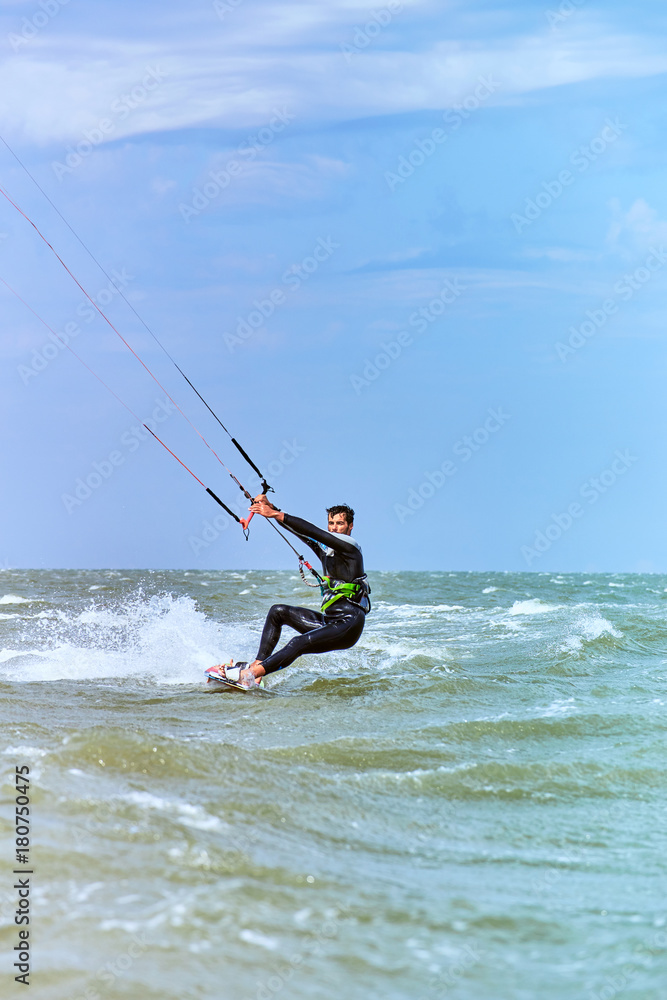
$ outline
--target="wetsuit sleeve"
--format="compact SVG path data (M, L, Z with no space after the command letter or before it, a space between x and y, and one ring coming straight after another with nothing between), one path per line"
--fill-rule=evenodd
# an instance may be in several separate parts
M286 513L282 522L282 526L298 537L301 541L305 542L320 559L324 558L325 552L322 544L301 530L297 529L292 522L309 527L315 527L306 522L287 514Z
M358 545L347 536L323 529L303 519L285 513L283 525L298 535L309 544L312 542L318 542L325 547L346 555L358 549ZM311 548L315 547L311 544Z

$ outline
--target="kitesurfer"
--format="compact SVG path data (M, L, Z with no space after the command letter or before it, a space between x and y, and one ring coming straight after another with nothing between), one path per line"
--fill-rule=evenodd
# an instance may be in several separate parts
M263 494L255 498L249 511L275 520L309 546L321 561L323 570L321 579L322 603L320 612L306 608L280 604L271 606L266 619L256 659L250 664L243 663L219 665L228 679L245 685L258 684L264 675L289 666L299 655L345 649L355 645L362 633L366 615L370 610L369 587L364 569L361 549L352 536L354 512L347 504L327 508L328 531L307 521L279 510ZM274 652L284 624L301 634L292 638L281 650Z

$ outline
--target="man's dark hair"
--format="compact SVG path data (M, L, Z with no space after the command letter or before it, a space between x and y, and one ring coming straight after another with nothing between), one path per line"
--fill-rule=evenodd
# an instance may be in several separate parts
M349 506L344 504L342 505L337 505L326 509L327 514L332 516L341 513L345 515L348 524L352 524L354 519L354 510Z

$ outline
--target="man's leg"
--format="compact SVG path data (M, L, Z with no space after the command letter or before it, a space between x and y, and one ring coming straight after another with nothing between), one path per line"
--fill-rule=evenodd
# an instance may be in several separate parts
M256 660L261 662L272 653L280 637L282 626L286 624L301 634L320 627L324 624L324 616L320 613L309 609L279 604L271 607L267 615L261 638Z
M363 630L365 619L365 612L359 608L339 616L325 616L315 612L310 612L305 609L290 609L300 612L304 611L323 622L319 627L315 624L308 628L298 629L303 633L293 638L279 651L256 661L250 665L255 677L259 677L290 665L299 655L325 652L350 648L357 642Z
M323 625L325 621L324 615L311 609L286 605L274 605L269 610L264 626L256 659L243 670L241 676L242 682L247 683L251 680L251 676L257 680L267 673L263 665L263 660L269 657L280 638L282 626L287 625L302 634L314 630L319 630Z

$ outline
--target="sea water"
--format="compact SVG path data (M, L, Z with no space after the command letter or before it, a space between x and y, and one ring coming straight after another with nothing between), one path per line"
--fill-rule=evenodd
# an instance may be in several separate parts
M291 572L4 571L0 573L2 916L1 937L3 996L23 995L11 967L16 943L15 767L30 768L30 984L38 1000L133 998L137 1000L339 1000L577 1000L658 1000L667 997L667 820L664 770L667 691L667 576L443 573L371 573L374 607L358 646L348 651L304 658L268 679L275 696L209 693L203 669L226 658L249 659L255 655L265 611L276 601L314 606L313 593Z

